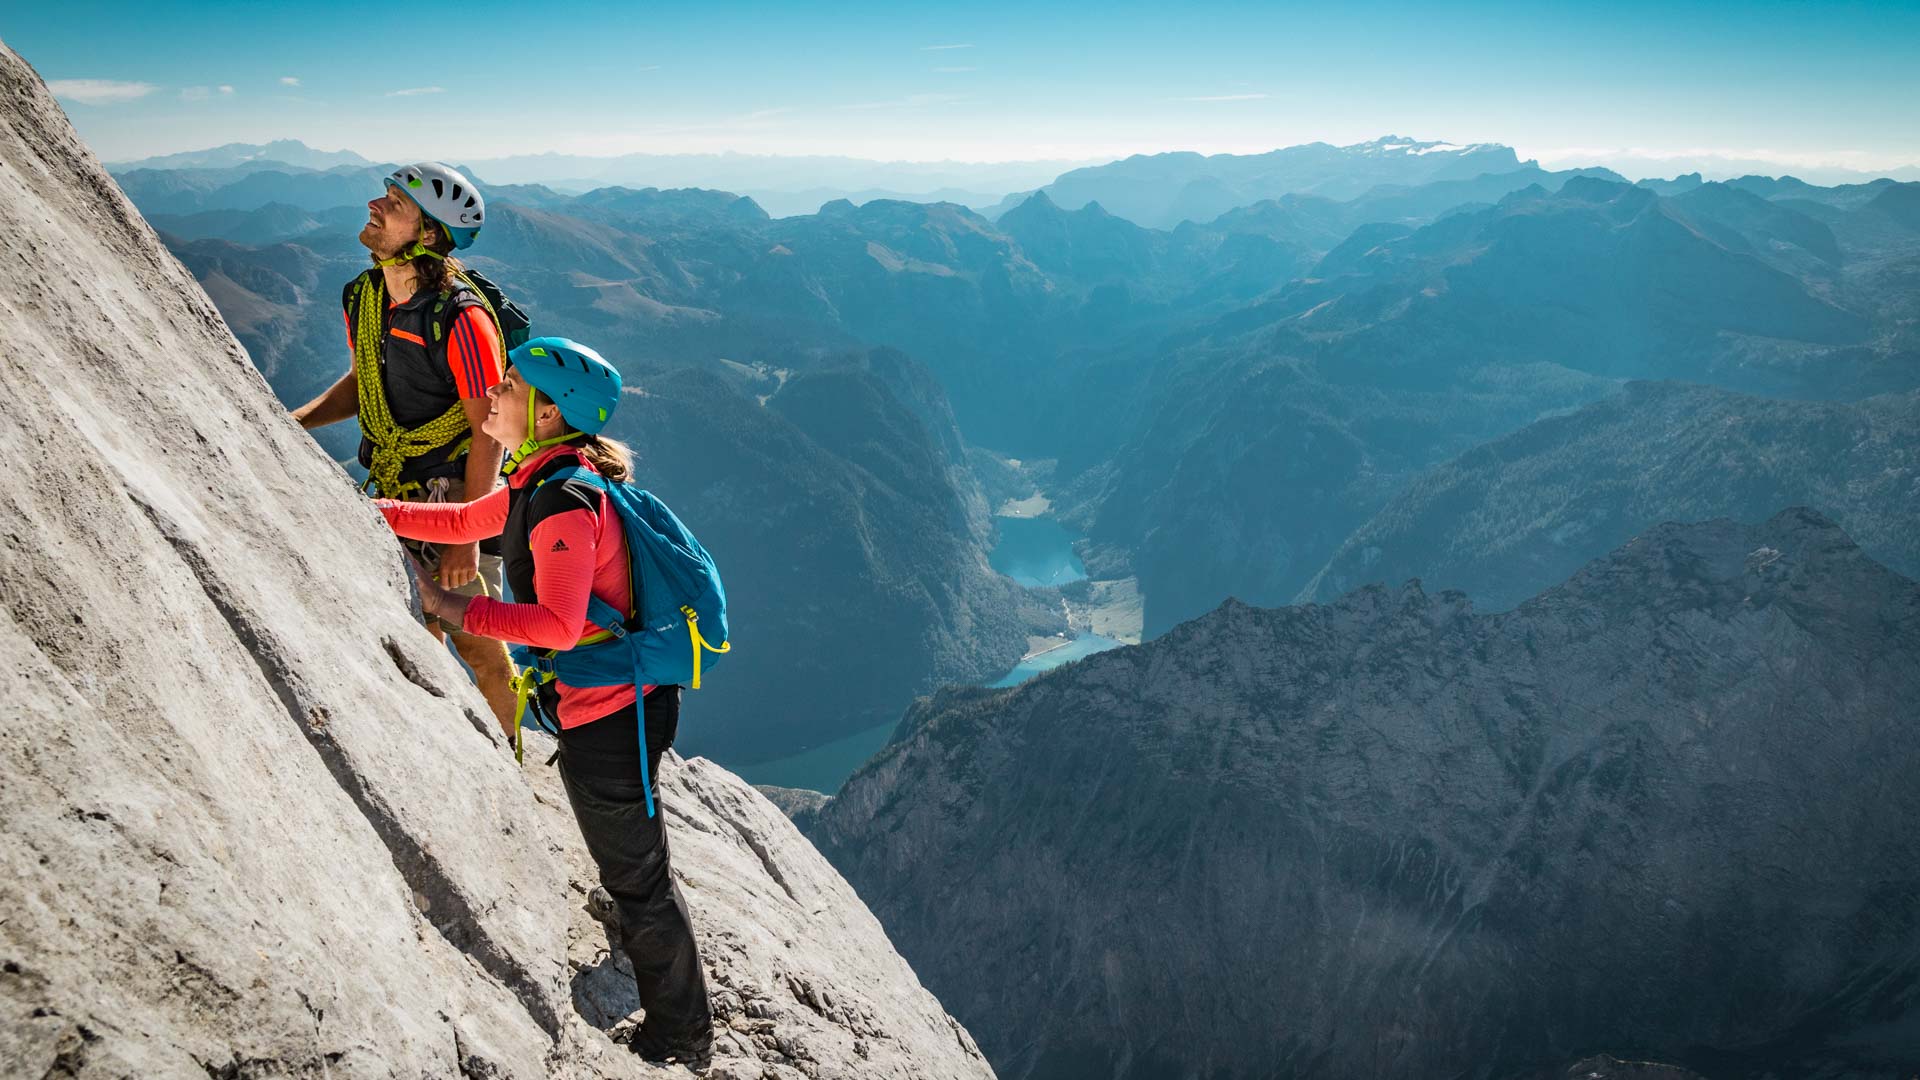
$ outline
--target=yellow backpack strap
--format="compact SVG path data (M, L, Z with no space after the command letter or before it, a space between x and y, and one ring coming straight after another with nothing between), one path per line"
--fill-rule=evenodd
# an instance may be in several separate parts
M718 654L730 653L731 641L716 648L708 643L698 629L698 614L691 606L683 606L681 610L685 616L690 638L693 660L691 689L697 690L701 688L702 654L703 649Z

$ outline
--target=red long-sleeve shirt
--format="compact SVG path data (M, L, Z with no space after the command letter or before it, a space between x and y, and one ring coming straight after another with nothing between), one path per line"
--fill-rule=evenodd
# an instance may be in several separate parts
M557 513L534 525L527 542L534 564L534 602L511 602L480 596L470 600L461 627L468 633L543 649L565 649L600 629L585 618L590 593L621 611L629 610L631 588L624 534L618 515L601 492L597 511L582 507ZM505 527L513 495L556 453L574 453L571 447L557 446L537 454L518 467L505 486L469 503L428 503L374 500L397 535L438 544L466 543L500 534ZM636 701L635 687L573 687L560 681L558 716L563 728L598 719Z

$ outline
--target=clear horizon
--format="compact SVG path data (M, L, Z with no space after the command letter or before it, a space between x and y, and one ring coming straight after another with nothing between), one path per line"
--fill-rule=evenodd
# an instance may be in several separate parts
M853 5L797 12L775 6L634 9L596 2L527 18L524 9L482 0L462 7L479 30L443 62L432 37L392 66L364 63L370 29L397 24L395 8L357 3L316 11L296 4L85 3L29 9L11 18L7 39L54 87L77 128L102 159L115 161L285 138L383 160L430 157L472 161L546 152L610 157L633 153L835 156L894 163L1083 163L1173 151L1252 154L1314 141L1348 145L1392 133L1422 140L1502 143L1550 168L1601 164L1635 178L1695 171L1889 174L1920 170L1920 129L1905 112L1920 95L1920 8L1891 4L1615 5L1604 11L1546 11L1483 1L1443 13L1401 2L1338 9L1213 4L1174 16L1159 8L973 6L959 12L882 10Z

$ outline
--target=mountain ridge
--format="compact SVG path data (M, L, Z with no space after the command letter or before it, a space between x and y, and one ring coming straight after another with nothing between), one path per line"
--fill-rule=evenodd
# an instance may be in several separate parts
M1670 1061L1718 1077L1790 1074L1896 1077L1920 1016L1896 987L1920 965L1920 915L1880 883L1920 869L1920 843L1905 826L1920 810L1920 794L1886 788L1920 751L1911 728L1890 721L1920 696L1920 675L1896 659L1920 645L1920 586L1877 565L1821 514L1791 507L1754 526L1725 520L1656 526L1506 614L1475 614L1465 594L1368 585L1327 604L1261 610L1234 600L1147 643L1082 659L1007 691L954 690L918 704L890 745L817 812L812 838L864 893L916 969L971 1028L1003 1077L1502 1076L1601 1051Z

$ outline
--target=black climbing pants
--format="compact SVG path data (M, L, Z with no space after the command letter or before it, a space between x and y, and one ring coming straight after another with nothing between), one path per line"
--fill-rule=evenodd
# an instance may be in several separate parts
M679 1046L706 1046L712 1039L712 1021L706 981L686 905L671 873L669 849L657 781L660 756L671 746L677 729L681 687L664 685L645 697L644 711L650 775L654 780L656 816L648 818L639 768L637 710L632 707L563 732L560 739L560 770L569 799L602 882L618 908L620 943L631 962L645 1016L642 1029L653 1039Z

